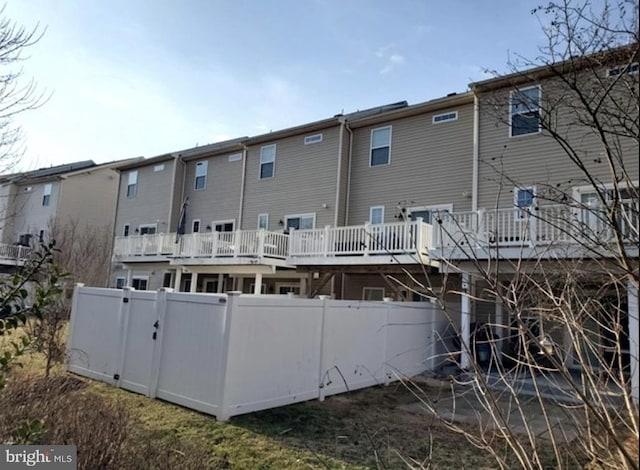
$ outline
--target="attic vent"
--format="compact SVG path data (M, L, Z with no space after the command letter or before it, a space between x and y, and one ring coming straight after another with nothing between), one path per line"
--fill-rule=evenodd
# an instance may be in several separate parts
M322 142L323 138L323 134L321 133L319 134L312 135L304 137L304 144L307 145Z
M433 124L437 124L449 121L453 121L458 119L458 114L457 110L452 112L444 113L443 114L435 115L432 118L432 122Z
M30 192L32 191L32 187L30 186L28 186L24 188L24 192Z
M236 153L228 156L228 161L230 162L234 162L242 160L242 154L240 153Z
M164 171L165 167L165 165L163 164L157 164L159 165L155 165L153 169L154 172L159 172Z

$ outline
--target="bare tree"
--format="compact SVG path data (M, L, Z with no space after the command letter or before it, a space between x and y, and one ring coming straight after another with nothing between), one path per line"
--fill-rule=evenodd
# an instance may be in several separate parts
M442 254L442 261L449 272L473 272L474 285L451 286L443 292L454 292L476 306L476 331L458 331L461 355L455 360L464 372L456 383L490 421L479 421L476 432L445 419L448 426L467 437L472 444L494 456L500 468L577 468L638 468L638 421L637 384L631 376L638 363L638 341L630 339L629 323L637 325L638 262L640 210L638 183L639 110L638 51L638 3L633 1L597 4L567 0L535 9L548 41L534 60L515 57L509 74L475 85L480 117L503 127L538 126L560 160L550 167L562 169L532 183L519 171L508 142L501 154L485 155L479 160L481 184L496 189L493 208L471 214L442 214L435 229L453 257ZM535 204L519 207L510 189L532 185L536 185ZM440 293L441 305L450 312L452 321L458 325L461 311L453 311ZM477 311L497 309L482 325ZM438 405L425 400L425 406L438 415ZM521 397L522 388L530 388L532 400ZM512 115L514 105L521 111L519 123ZM529 91L531 85L541 84L543 93ZM498 322L498 308L505 316Z
M17 24L5 16L4 5L0 10L0 66L3 70L0 74L0 164L3 173L10 171L20 159L24 151L21 145L22 139L22 130L14 121L15 116L26 111L37 109L47 101L48 95L43 91L39 90L33 79L25 81L20 66L21 62L27 59L25 52L42 38L45 31L37 24L32 30Z
M107 286L111 259L111 253L108 247L112 247L112 229L110 225L96 226L84 223L76 218L52 224L49 231L57 249L54 257L56 262L64 272L68 272L74 283L80 282L93 286Z

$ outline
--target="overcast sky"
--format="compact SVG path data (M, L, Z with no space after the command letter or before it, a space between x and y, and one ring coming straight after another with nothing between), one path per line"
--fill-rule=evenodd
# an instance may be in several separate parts
M544 40L538 18L529 12L540 0L335 0L8 0L4 15L28 28L47 27L43 39L29 50L29 59L23 63L25 78L33 77L41 88L54 93L46 106L17 118L26 133L24 169L87 159L103 162L135 156L150 156L246 135L255 135L378 105L404 100L414 104L466 89L469 82L486 78L486 69L504 71L514 52L533 58Z

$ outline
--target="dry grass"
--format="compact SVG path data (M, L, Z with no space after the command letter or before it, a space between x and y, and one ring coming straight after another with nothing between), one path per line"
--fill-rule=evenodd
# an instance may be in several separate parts
M495 468L495 463L487 453L473 447L463 438L444 427L436 418L420 412L411 411L407 405L416 401L415 397L401 384L373 388L328 398L325 402L311 401L233 418L227 423L217 422L213 417L66 373L62 368L56 369L49 380L43 379L42 358L34 353L25 359L26 368L12 373L7 389L0 396L0 440L8 440L15 428L24 420L38 418L45 422L45 431L36 441L51 444L71 443L78 446L79 468L96 469L192 468L281 469L390 469L407 468L407 462L419 463L426 468ZM437 399L444 391L424 386L431 399Z

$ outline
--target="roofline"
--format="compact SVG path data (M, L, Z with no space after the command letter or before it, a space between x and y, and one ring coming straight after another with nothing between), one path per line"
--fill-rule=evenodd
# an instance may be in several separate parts
M469 91L460 93L452 94L439 98L383 113L376 115L353 119L354 120L345 119L351 128L356 128L403 118L436 111L454 106L473 103L473 92Z
M176 152L174 152L174 155L181 158L186 161L206 156L210 156L237 150L243 150L243 144L248 137L245 136L237 138L188 149Z
M137 157L135 161L129 164L120 165L116 168L118 171L122 171L129 170L146 166L157 163L174 159L176 156L170 153L148 158L141 157Z
M112 169L119 170L120 167L127 166L136 162L144 160L144 157L134 157L125 159L113 161L101 164L97 164L94 166L59 175L60 178L66 178L80 174L84 173L88 173L93 171L107 169Z
M626 56L630 55L631 60L637 60L638 46L637 42L605 51L598 52L584 56L575 56L563 61L543 65L524 70L511 73L480 81L470 83L469 87L472 91L479 92L488 91L551 77L561 73L565 73L572 70L577 70L591 66L596 65L602 66L612 62L615 57L621 55Z
M322 120L296 126L247 138L243 143L248 146L267 142L279 139L307 133L340 125L340 117L343 115L336 115L336 116Z

